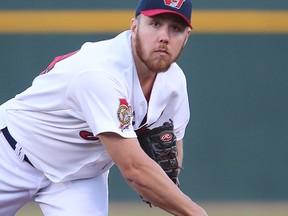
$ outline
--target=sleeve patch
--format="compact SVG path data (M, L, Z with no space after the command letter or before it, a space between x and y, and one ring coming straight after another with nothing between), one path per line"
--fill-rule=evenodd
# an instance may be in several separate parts
M119 128L123 131L125 129L129 129L129 127L131 124L133 117L133 113L132 108L125 99L121 99L119 100L120 102L119 107L117 111L117 116L120 123Z

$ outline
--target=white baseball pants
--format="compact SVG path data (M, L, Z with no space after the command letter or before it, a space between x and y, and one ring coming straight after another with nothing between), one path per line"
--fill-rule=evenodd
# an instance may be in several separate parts
M33 167L25 161L20 161L16 156L14 151L4 137L0 130L0 216L15 216L19 209L28 202L34 199L39 204L42 211L45 216L78 216L82 215L89 216L108 216L108 171L101 175L93 178L77 180L60 183L54 183L45 177L43 173Z

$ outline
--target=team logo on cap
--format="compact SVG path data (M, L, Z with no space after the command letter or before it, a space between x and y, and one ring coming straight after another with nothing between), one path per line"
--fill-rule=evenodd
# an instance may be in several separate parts
M133 113L132 108L125 99L120 99L120 104L117 113L118 120L120 121L120 130L121 128L123 132L124 129L128 129L132 121Z
M179 9L179 7L180 9L185 0L164 0L165 5Z

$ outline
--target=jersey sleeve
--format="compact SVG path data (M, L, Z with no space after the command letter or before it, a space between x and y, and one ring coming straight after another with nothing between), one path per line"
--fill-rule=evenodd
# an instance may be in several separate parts
M136 137L136 135L133 129L132 124L133 112L128 99L128 88L124 81L121 77L112 75L111 73L92 71L87 71L79 74L70 84L67 90L67 105L72 109L78 113L81 118L88 123L89 126L95 136L100 133L105 132L114 132L125 138Z

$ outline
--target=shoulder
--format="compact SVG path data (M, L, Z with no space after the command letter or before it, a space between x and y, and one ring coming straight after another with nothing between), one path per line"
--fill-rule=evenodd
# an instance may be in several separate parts
M157 79L161 80L162 85L165 83L170 86L172 85L170 85L173 81L173 86L176 87L178 87L177 86L182 88L183 86L185 89L186 85L186 77L183 71L180 66L176 63L173 63L167 71L163 73L159 73L157 77Z
M132 53L131 42L131 34L129 31L125 31L113 38L97 42L87 42L83 44L81 48L77 54L77 59L74 60L81 64L81 69L90 70L102 71L114 73L117 76L116 74L131 70L134 64Z
M87 42L83 44L79 52L79 55L82 55L89 58L95 62L99 62L99 60L103 61L104 59L115 60L122 61L120 60L125 60L131 63L132 57L131 39L131 35L130 31L125 31L112 38L100 41L91 42Z
M177 63L173 63L167 72L168 72L167 75L171 78L175 78L176 80L185 81L186 81L186 77L183 70L182 69Z

